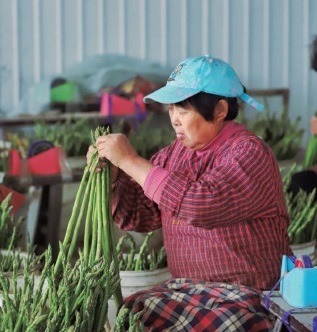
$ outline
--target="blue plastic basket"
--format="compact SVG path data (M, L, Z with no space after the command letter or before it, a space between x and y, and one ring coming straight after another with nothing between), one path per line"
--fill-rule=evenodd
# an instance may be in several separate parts
M285 301L291 306L298 308L302 308L317 307L317 267L306 268L295 267L295 263L289 256L284 255L282 260L281 273L280 292Z

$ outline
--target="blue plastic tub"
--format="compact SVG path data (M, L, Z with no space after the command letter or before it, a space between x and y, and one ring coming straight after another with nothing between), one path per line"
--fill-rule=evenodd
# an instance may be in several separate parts
M306 268L296 267L294 263L288 256L284 255L282 261L281 273L280 292L285 301L291 306L298 308L302 308L317 307L317 267Z

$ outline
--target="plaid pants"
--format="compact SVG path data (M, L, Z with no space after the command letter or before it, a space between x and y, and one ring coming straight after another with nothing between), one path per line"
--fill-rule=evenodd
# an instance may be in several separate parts
M186 279L171 279L166 283L155 287L149 290L141 291L134 294L125 299L123 309L126 314L124 328L120 331L149 331L153 332L172 331L195 331L199 332L220 331L273 332L274 317L271 315L261 306L259 293L254 289L243 286Z

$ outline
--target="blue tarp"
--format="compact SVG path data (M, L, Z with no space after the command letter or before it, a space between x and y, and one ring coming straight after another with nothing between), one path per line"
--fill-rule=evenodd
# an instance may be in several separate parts
M146 79L155 83L165 83L172 70L157 63L149 61L118 54L105 54L94 56L86 60L67 69L62 73L45 79L30 88L23 96L17 109L9 115L14 116L24 114L35 115L48 110L50 102L50 92L51 82L57 77L61 77L76 82L78 89L74 102L80 102L85 96L94 94L99 95L101 90L111 87L114 87L138 75Z

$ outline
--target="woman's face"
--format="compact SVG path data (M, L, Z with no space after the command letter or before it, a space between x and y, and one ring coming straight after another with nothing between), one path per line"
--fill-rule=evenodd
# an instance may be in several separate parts
M217 135L224 126L224 122L222 121L220 122L216 120L212 121L206 121L203 116L199 113L192 107L188 107L184 109L173 104L168 106L169 114L171 121L171 123L176 133L177 139L181 141L182 144L188 148L195 150L201 149L210 143Z

